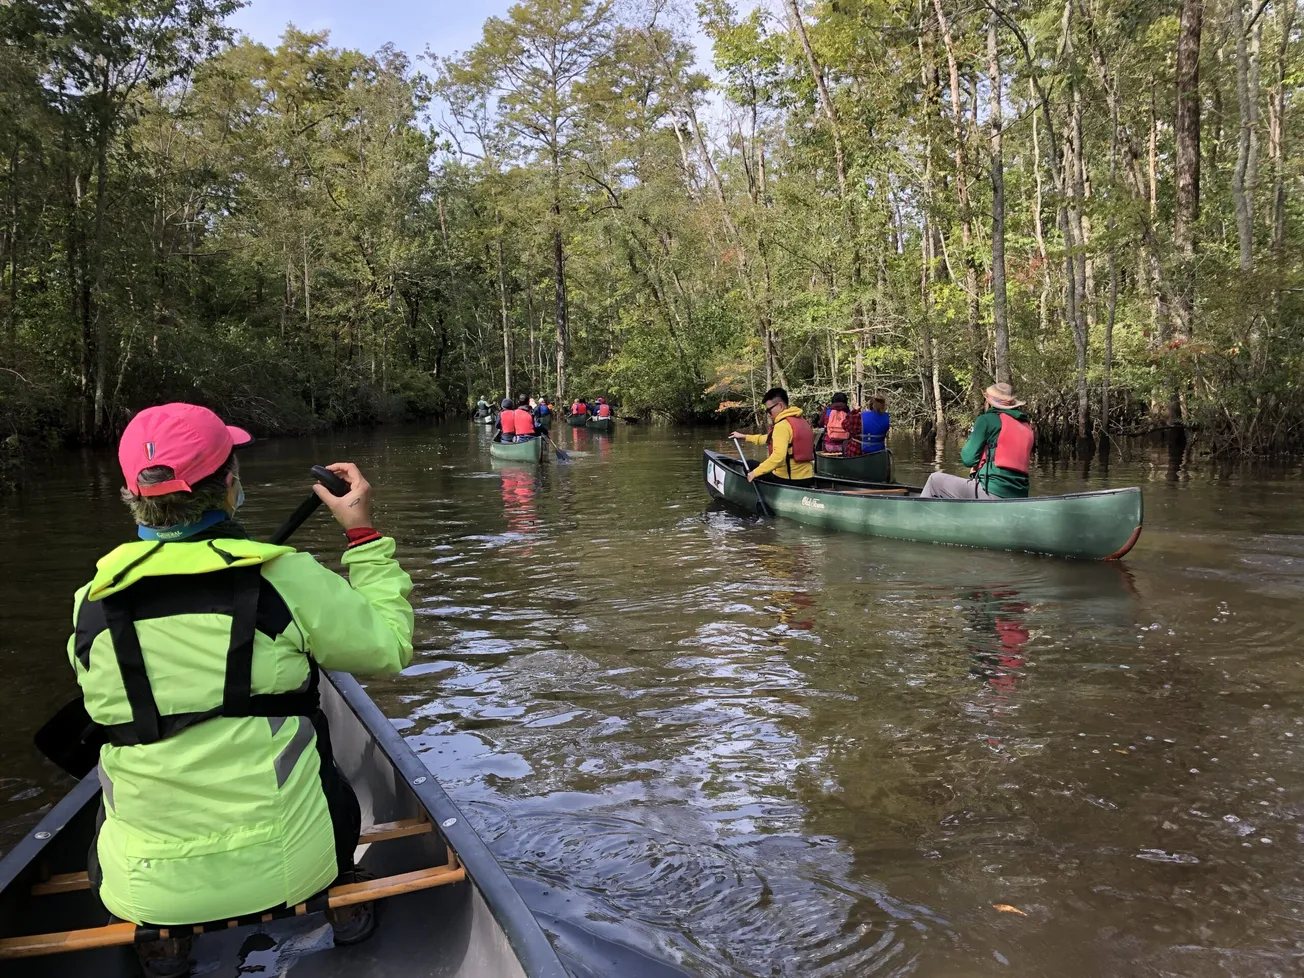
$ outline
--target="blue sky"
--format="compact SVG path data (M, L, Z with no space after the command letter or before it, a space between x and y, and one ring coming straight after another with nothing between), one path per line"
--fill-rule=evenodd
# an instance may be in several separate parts
M429 47L438 54L444 55L467 49L479 39L483 23L488 17L505 13L513 0L327 0L254 0L232 17L229 23L255 40L274 45L287 24L291 23L303 30L329 29L334 44L371 53L389 41L415 59Z

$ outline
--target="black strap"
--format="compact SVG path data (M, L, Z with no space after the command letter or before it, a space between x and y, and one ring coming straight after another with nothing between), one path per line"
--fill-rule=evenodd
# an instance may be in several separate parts
M251 699L253 654L261 576L261 569L258 564L236 569L233 574L232 621L225 673L222 711L225 716L247 715Z
M143 580L120 592L102 599L103 610L132 715L132 722L105 726L103 730L109 741L118 746L152 744L212 718L312 716L319 708L319 668L308 656L309 678L303 690L265 694L252 694L252 666L260 599L264 592L260 566L255 565L217 573L231 574L230 609L210 608L211 612L229 613L232 620L221 706L206 711L160 715L149 681L135 624L133 590L150 588L150 579ZM205 575L196 575L187 579L190 587L206 587Z
M126 695L132 712L131 725L138 743L153 743L160 739L160 717L156 701L151 688L131 609L130 588L124 591L103 599L104 611Z

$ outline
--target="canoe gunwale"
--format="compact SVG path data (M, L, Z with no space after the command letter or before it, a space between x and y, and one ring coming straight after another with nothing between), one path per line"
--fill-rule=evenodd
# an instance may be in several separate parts
M101 790L97 770L93 770L72 789L11 849L0 860L0 892L7 890L13 884L56 838L59 832L87 805L95 803Z
M455 854L468 879L508 942L525 975L535 978L571 978L534 915L470 822L447 795L437 779L353 676L339 672L326 672L329 684L391 765L396 779L400 779L433 823L433 828ZM80 814L98 805L101 788L97 771L92 771L57 802L51 810L0 861L0 893L21 885L46 855L45 850L58 842L61 831Z
M453 802L434 775L408 745L404 738L367 694L357 679L348 673L328 672L329 680L432 818L439 831L458 856L469 877L507 937L526 974L546 978L568 978L568 973L522 897L471 824Z

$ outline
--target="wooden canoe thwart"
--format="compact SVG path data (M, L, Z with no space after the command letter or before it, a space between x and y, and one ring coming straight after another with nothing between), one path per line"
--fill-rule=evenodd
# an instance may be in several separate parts
M0 863L0 975L11 978L138 978L139 966L130 945L169 936L194 935L191 955L195 973L237 975L247 962L242 949L253 934L275 959L281 978L535 978L569 978L566 969L522 899L482 841L427 768L352 676L330 672L321 686L321 706L329 721L335 762L355 790L366 822L354 858L372 879L338 885L304 903L230 920L161 927L106 922L110 915L89 885L85 868L101 799L96 773L80 781ZM322 910L381 900L377 932L360 945L301 952L304 936L327 925Z
M921 499L917 488L888 484L869 485L817 476L813 488L792 487L768 478L749 484L741 460L707 450L703 458L703 476L711 496L752 512L758 510L754 486L758 486L767 507L777 516L830 529L905 540L1103 560L1121 559L1139 539L1143 523L1143 502L1140 488L1127 488L1053 496L990 500Z
M546 458L543 448L547 441L541 437L536 437L524 442L516 442L506 443L494 441L489 444L490 457L508 461L514 461L530 463L538 463Z

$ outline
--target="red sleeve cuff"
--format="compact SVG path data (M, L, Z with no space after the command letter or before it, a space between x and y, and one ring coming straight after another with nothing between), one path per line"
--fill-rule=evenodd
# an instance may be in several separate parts
M348 548L350 549L382 538L382 534L371 527L359 527L346 530L345 533L348 543Z

